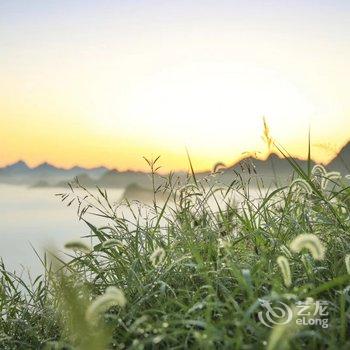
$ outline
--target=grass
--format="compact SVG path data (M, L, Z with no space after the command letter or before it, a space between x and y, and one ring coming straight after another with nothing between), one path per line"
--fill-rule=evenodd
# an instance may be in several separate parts
M233 173L231 186L220 184L220 174L213 174L206 178L197 178L191 165L192 173L185 180L176 178L172 175L163 179L163 185L155 188L156 165L150 161L153 170L152 181L155 192L164 191L166 201L152 203L147 209L142 204L124 202L122 215L119 206L110 202L107 191L99 189L97 196L80 185L79 191L73 187L60 198L68 205L76 206L80 219L86 222L88 235L80 242L69 242L67 246L71 250L69 263L48 254L44 258L45 274L28 284L21 278L10 273L1 264L0 317L0 349L6 349L188 349L350 349L349 325L350 289L349 259L350 247L349 230L350 190L347 179L329 175L320 168L304 170L291 163L299 180L291 180L288 185L265 187L262 180L245 179ZM328 329L317 325L296 325L298 301L313 301L324 300L328 302L327 313ZM262 300L267 300L278 306L282 302L290 307L292 320L284 325L284 318L275 318L280 323L267 328L261 321L260 316L265 317ZM102 225L94 223L93 217L98 217Z

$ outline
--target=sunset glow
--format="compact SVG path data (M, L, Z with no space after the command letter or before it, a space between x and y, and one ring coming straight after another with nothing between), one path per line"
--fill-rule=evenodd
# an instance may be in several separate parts
M263 156L267 150L261 138L263 115L268 120L272 135L293 154L302 157L306 157L308 128L312 131L313 157L319 161L326 161L349 139L350 115L349 85L350 75L348 64L350 57L349 33L350 25L346 13L350 8L347 1L321 1L322 5L317 7L303 1L273 1L266 5L256 1L206 1L199 6L183 1L114 1L65 1L55 2L37 1L34 6L18 0L1 2L0 7L0 38L2 50L0 57L0 135L1 139L0 166L23 159L33 166L46 161L65 167L77 164L90 167L102 165L120 169L147 169L142 156L153 157L160 155L165 169L187 169L186 146L189 150L197 170L209 169L217 160L230 164L247 152L260 151Z

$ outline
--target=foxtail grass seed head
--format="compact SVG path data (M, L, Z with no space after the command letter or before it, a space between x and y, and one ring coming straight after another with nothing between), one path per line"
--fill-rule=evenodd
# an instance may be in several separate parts
M280 249L288 258L292 258L292 255L290 251L285 245L281 245L280 248Z
M87 321L91 323L95 323L103 313L104 313L109 309L114 306L124 307L126 304L126 299L122 290L116 287L108 287L103 295L98 296L91 304L88 308L85 315Z
M290 287L292 284L290 267L288 259L284 256L280 256L277 258L277 262L281 271L283 277L284 283L286 287Z
M323 165L318 164L314 166L311 172L313 176L314 175L318 174L322 175L325 175L327 172Z
M322 182L327 172L323 165L318 164L314 166L311 172L311 174L314 180L316 180L319 185L322 186Z
M302 189L303 189L309 194L313 193L312 192L312 189L309 183L303 179L299 178L297 179L296 179L291 183L290 188L291 189L295 186L297 186Z
M347 254L344 259L345 261L346 271L347 269L348 274L350 274L350 254Z
M114 286L110 286L106 288L105 293L106 294L112 294L116 296L117 297L119 301L119 305L122 307L124 307L126 303L126 300L123 292L121 289Z
M64 247L67 249L73 250L75 251L79 251L83 253L89 253L91 252L91 248L82 241L80 240L73 240L66 243L65 243Z
M150 260L153 266L156 267L160 265L163 261L165 258L166 254L164 249L159 247L154 250L155 251L151 254L150 259Z
M292 241L290 245L290 249L294 252L299 252L303 249L308 249L315 260L323 260L325 255L325 249L323 245L317 236L313 234L300 234Z
M216 173L220 171L222 171L226 169L226 165L224 163L220 162L219 162L215 164L213 168L212 173Z
M274 142L272 136L271 138L269 126L267 122L265 117L263 117L263 139L266 144L268 149L267 151L270 152L272 148Z
M333 171L335 172L330 172L325 174L322 180L321 185L323 189L325 189L331 180L337 180L341 178L342 177L340 173Z
M102 248L111 248L116 246L121 247L125 246L124 245L123 242L120 241L116 239L109 239L105 241L104 241L102 245Z

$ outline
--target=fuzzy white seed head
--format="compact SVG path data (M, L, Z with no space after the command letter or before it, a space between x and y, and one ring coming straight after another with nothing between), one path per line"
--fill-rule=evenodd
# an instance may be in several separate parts
M84 243L83 241L79 240L73 240L68 242L63 246L67 249L73 250L75 251L79 251L83 253L89 253L91 252L91 248Z
M327 172L323 165L318 164L314 166L311 172L311 174L313 178L314 182L316 180L319 185L322 186L322 182Z
M291 190L294 186L298 186L301 189L305 190L308 194L310 194L312 193L312 189L309 183L303 179L299 178L297 179L296 179L291 183L290 188Z
M116 287L108 287L103 295L98 296L91 304L88 308L85 315L87 321L91 323L95 323L103 313L104 313L109 309L114 306L124 307L126 303L126 299L124 295L123 291Z
M116 239L109 239L105 241L104 241L102 245L102 248L111 248L116 246L118 247L122 247L124 246L123 242L120 241Z
M120 306L124 306L126 302L126 300L124 294L122 290L114 286L110 286L106 288L105 293L106 294L112 294L116 296L119 300L119 304Z
M346 271L347 269L348 274L350 274L350 254L347 254L344 259L345 261Z
M313 176L314 175L319 174L323 176L323 174L324 176L327 172L323 165L318 164L314 166L311 172Z
M323 245L317 236L313 234L302 234L300 235L299 235L292 241L290 245L290 249L295 252L299 252L303 249L308 249L315 260L323 260L324 258L325 253L325 249Z
M155 251L151 254L150 259L150 260L153 266L156 267L160 265L165 258L165 256L166 254L164 249L159 247L154 250Z
M280 249L282 252L283 253L289 258L292 258L292 255L290 251L285 245L281 245L280 248Z
M333 172L329 172L325 174L322 180L321 185L323 189L325 189L331 180L337 180L341 178L342 177L340 173L335 171Z
M226 165L224 163L220 162L219 162L215 164L213 168L212 173L219 173L217 172L222 171L226 169Z
M290 287L292 284L290 267L288 259L284 256L280 256L277 258L277 262L281 271L283 277L284 283L286 287Z

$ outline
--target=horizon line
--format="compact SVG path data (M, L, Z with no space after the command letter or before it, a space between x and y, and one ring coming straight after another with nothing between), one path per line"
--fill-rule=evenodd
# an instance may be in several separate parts
M12 162L0 167L2 169L12 166L19 163L23 163L30 169L35 169L39 167L44 165L48 165L53 167L57 169L66 170L71 170L77 167L82 168L86 170L91 170L99 168L104 168L107 170L112 171L114 170L118 172L148 172L140 169L136 169L128 168L124 170L120 170L116 167L110 167L102 164L90 167L87 167L77 164L70 166L63 166L52 163L46 160L41 162L34 166L30 166L26 160L20 157L17 161ZM241 161L245 159L251 158L262 161L266 161L269 157L275 155L280 159L284 159L277 153L282 153L277 149L271 151L264 156L260 157L256 155L262 152L255 151L247 152L243 152L241 157L238 157L236 161L234 161L228 165L224 164L227 169L236 165ZM326 166L330 164L334 160L335 160L346 146L350 145L350 138L344 145L340 147L338 152L326 163L322 162L318 163ZM292 158L304 161L306 161L308 157L291 156ZM219 161L212 165L212 169L207 169L199 172L210 172L214 168L216 164L223 163ZM182 169L177 169L176 172L185 172L188 170ZM316 163L316 162L311 156L311 160Z

